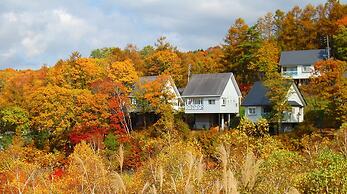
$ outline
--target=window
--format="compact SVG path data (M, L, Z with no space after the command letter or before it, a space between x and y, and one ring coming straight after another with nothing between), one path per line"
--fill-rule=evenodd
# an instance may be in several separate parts
M202 99L200 98L197 98L193 99L193 104L202 104Z
M249 107L248 110L248 115L255 115L256 113L256 108L254 107Z
M302 73L310 73L312 71L311 66L312 65L303 65L302 68Z
M209 102L207 103L211 104L215 104L215 100L213 99L211 99L207 101Z
M292 72L293 72L297 71L297 67L296 66L294 67L283 67L283 71L289 72L287 71Z
M297 66L293 66L295 67L283 67L283 74L286 75L290 76L297 75L298 74L297 70Z
M134 98L131 99L131 104L136 105L137 103L136 99Z
M226 98L222 98L222 106L225 106L226 104Z
M186 101L186 105L194 105L192 104L196 105L203 104L203 102L201 98L188 98Z

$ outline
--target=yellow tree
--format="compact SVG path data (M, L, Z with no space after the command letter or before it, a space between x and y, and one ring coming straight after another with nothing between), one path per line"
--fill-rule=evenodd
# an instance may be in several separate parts
M5 101L3 105L10 105L24 106L25 98L38 88L45 85L45 80L48 68L44 67L36 71L31 70L15 71L17 72L9 71L5 71L3 75L5 82L4 80L3 86L0 93L2 99Z
M110 66L108 73L108 77L112 79L112 81L121 83L130 89L138 80L138 76L133 64L130 60L124 60L126 61L121 61L113 62Z
M278 66L280 50L277 45L274 41L268 40L270 41L264 41L261 46L257 51L255 55L255 56L257 60L255 60L250 64L250 68L258 72L259 79L263 79L266 73L272 74L278 72Z
M163 73L166 73L172 75L177 85L183 85L184 79L185 74L184 76L182 73L181 62L181 60L176 53L170 50L160 50L146 57L145 62L147 70L146 73L148 75L159 75Z
M85 58L80 58L73 55L68 60L64 61L62 60L58 61L56 65L50 69L48 75L48 79L51 84L56 85L62 87L77 89L87 89L90 83L103 78L106 74L105 67L106 69L106 64L103 59Z

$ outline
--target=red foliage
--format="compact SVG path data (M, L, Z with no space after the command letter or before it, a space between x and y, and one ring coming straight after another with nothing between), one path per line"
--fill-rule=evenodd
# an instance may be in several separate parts
M50 177L51 180L55 179L60 178L63 176L64 172L63 168L58 168L54 170Z
M251 88L252 84L239 84L239 86L240 90L243 95L247 94Z
M70 134L70 140L73 144L77 144L83 141L95 143L97 146L101 146L101 145L106 134L108 133L109 129L105 127L91 126L85 123L83 123L83 124L79 126L74 128L72 132Z
M133 170L138 168L142 166L141 156L142 152L142 150L139 143L136 139L132 138L129 138L129 143L128 141L130 148L129 155L126 155L125 157L124 164L124 168L127 169L131 169Z

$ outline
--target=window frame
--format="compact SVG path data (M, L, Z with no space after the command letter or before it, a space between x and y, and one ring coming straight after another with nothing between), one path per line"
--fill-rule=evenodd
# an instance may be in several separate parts
M216 103L215 104L216 100L214 99L208 99L208 104L211 105L215 105Z
M302 65L302 73L311 73L312 69L312 67L311 69L312 65ZM308 69L309 70L306 69L307 67Z
M256 107L248 107L247 111L248 115L256 115ZM255 111L250 111L253 110Z
M227 102L227 98L222 98L222 102L221 106L226 106Z

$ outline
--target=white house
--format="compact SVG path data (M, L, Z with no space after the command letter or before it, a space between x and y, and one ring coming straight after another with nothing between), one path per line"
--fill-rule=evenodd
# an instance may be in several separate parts
M231 117L233 115L239 114L241 96L241 92L235 79L233 73L217 73L215 74L196 74L192 75L186 87L183 92L182 97L185 103L185 112L190 118L188 122L193 128L209 128L214 125L220 125L223 130L226 120L229 126Z
M304 81L309 79L310 77L314 75L314 65L317 61L327 59L328 57L327 50L325 49L318 49L314 50L303 50L289 51L285 51L281 52L280 61L279 63L281 67L281 72L283 76L288 77L293 79L298 83L300 83Z
M171 100L173 110L178 111L182 108L183 103L183 99L182 99L180 94L171 76L168 76L166 80L164 81L166 81L164 90L172 95L173 95L172 102ZM142 76L144 77L140 77L138 82L136 83L132 92L130 95L131 100L131 104L135 106L133 107L136 107L137 103L135 96L135 94L139 89L140 85L143 85L154 81L157 80L158 76ZM134 109L133 112L135 112L139 111L138 109Z
M271 111L271 102L267 96L268 88L265 87L262 82L259 81L254 83L254 84L242 103L245 108L245 116L254 122L257 122L260 118L267 117ZM288 89L287 102L291 106L291 110L284 113L284 117L282 121L284 129L294 127L292 126L296 124L304 121L304 107L306 106L306 102L301 93L294 82L293 82Z
M148 84L157 80L158 76L143 76L145 77L140 77L138 82L134 85L133 90L129 96L131 99L132 108L129 111L132 115L134 127L136 128L142 126L143 123L151 124L154 123L157 118L157 116L154 112L154 110L146 110L146 112L143 112L143 108L141 104L136 100L136 95L137 95L141 94L140 87L141 89L141 85ZM183 100L171 76L169 76L163 81L167 82L165 84L164 92L166 92L170 93L173 97L171 101L173 111L183 111Z

